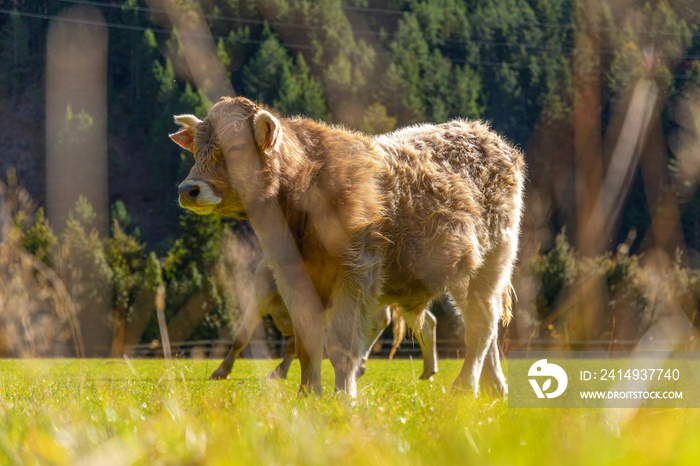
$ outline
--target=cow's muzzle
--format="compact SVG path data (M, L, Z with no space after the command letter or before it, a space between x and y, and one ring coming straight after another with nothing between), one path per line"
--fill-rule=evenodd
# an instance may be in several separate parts
M185 180L178 186L179 200L181 207L186 208L219 204L222 200L222 198L216 195L212 189L206 182L194 180Z

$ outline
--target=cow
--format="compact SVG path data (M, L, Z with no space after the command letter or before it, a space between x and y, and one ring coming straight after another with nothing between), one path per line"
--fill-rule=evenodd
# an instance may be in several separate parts
M233 345L221 364L211 375L212 380L227 379L239 354L248 344L254 330L264 315L270 315L278 329L287 340L284 348L283 359L275 369L268 375L268 379L284 379L292 362L296 356L294 332L292 321L282 299L277 290L271 270L262 261L256 268L253 287L253 295L248 307L243 311L241 322L236 332ZM417 338L424 361L423 372L419 379L430 379L438 371L436 342L435 338L436 318L427 310L426 319ZM387 306L384 312L376 315L376 341L392 321L392 308ZM391 350L392 357L404 336L405 326L400 315L394 315L394 339ZM360 361L357 370L357 378L364 374L366 361L372 348L370 348Z
M375 137L301 117L284 117L265 106L242 97L221 99L202 121L191 115L174 116L181 129L170 138L193 153L196 160L186 179L178 187L180 205L199 214L214 214L250 220L293 322L297 351L302 369L300 392L321 393L320 370L324 347L335 370L335 389L356 397L356 369L376 334L371 331L384 307L396 302L409 327L420 330L429 302L447 292L464 318L466 351L463 367L453 384L453 391L467 391L477 396L481 377L486 390L504 397L508 389L498 358L497 337L499 320L510 319L513 294L511 276L517 254L525 178L524 155L480 121L457 119L441 124L416 125Z

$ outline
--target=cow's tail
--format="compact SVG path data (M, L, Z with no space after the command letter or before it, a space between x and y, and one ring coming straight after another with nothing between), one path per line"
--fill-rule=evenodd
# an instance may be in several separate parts
M509 281L507 286L505 287L502 298L503 309L502 310L502 321L504 326L507 326L512 318L512 311L514 303L517 298L514 288L511 281Z
M400 314L398 306L392 304L391 308L392 312L393 324L393 338L392 347L389 355L389 359L393 359L393 357L404 338L406 333L406 322Z

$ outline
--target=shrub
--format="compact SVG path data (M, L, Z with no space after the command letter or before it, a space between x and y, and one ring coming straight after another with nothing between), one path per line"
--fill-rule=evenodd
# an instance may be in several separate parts
M52 251L58 241L49 225L48 221L45 217L43 208L39 208L36 212L33 224L21 234L21 244L27 251L46 264L50 266Z
M553 312L557 299L565 288L573 284L577 274L577 265L574 252L567 238L564 230L555 239L554 247L544 255L538 253L530 260L530 266L537 284L536 307L539 316L542 320Z

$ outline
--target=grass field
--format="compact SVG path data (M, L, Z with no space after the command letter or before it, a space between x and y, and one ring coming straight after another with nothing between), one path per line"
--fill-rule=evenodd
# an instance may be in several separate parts
M618 464L698 464L700 453L700 412L694 409L668 409L629 411L566 409L509 409L505 402L451 395L449 389L462 361L442 360L440 371L431 382L417 381L421 362L370 360L364 377L358 381L359 397L355 402L332 394L332 367L324 360L323 371L325 393L323 397L298 398L299 366L295 361L286 382L266 382L264 376L276 365L276 361L238 360L229 380L214 382L206 380L219 361L107 360L0 360L0 464L232 464L255 465L280 464L328 465L353 464L504 464L565 465Z

